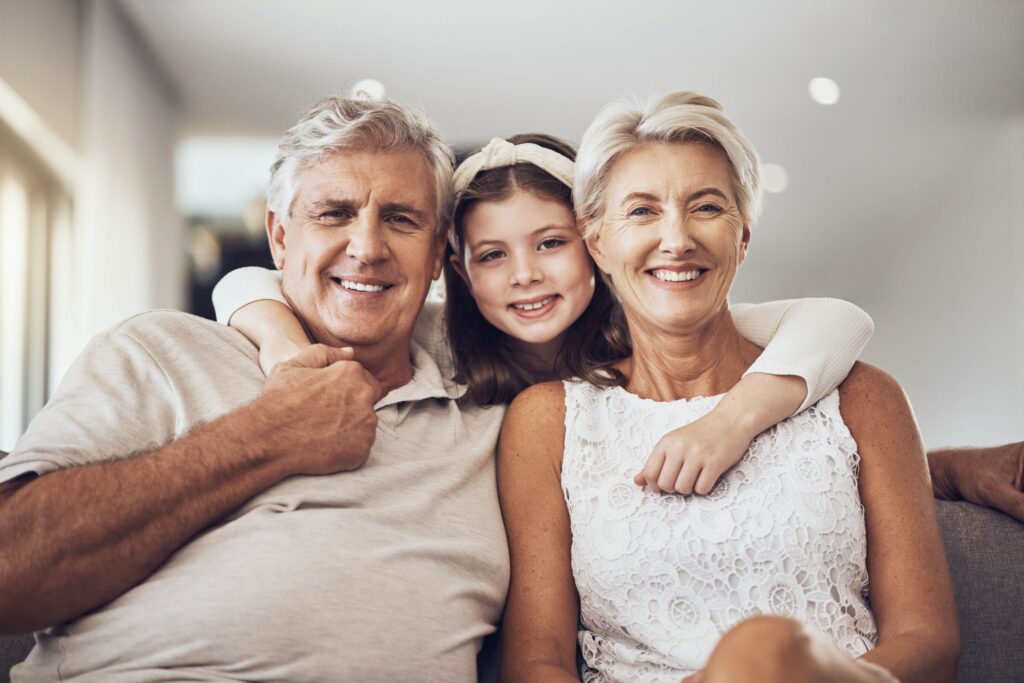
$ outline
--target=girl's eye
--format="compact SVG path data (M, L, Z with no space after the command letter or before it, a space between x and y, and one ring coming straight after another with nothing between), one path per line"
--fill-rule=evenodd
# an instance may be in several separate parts
M566 240L561 239L557 238L547 238L541 242L538 246L538 250L547 250L555 248L562 245L566 243Z
M495 260L504 256L504 252L500 250L494 250L489 252L488 252L479 257L479 262L487 262Z

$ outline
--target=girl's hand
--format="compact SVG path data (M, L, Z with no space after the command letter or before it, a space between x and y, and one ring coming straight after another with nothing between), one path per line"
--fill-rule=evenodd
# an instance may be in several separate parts
M634 482L639 486L649 485L654 492L706 495L711 492L719 478L742 458L750 444L752 437L723 414L714 410L694 422L671 431L659 440L641 472L634 477Z
M271 373L278 364L289 361L311 346L310 342L301 343L285 336L274 335L266 338L259 351L259 358L260 366L265 376L269 377Z

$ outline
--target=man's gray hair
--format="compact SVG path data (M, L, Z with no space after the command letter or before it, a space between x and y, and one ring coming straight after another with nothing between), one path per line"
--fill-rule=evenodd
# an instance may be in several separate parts
M731 166L733 184L740 213L749 228L756 223L761 211L763 199L758 155L750 142L726 115L721 104L714 99L695 92L682 91L643 101L634 99L611 104L601 111L583 136L576 160L574 187L574 204L586 237L597 229L597 219L604 211L609 170L616 159L625 153L651 142L701 142L714 145L724 152Z
M379 101L331 96L317 101L283 136L274 162L266 195L268 209L274 212L285 224L289 222L296 194L296 177L299 172L316 164L328 156L346 150L364 150L386 152L408 150L419 153L432 171L437 210L438 231L445 234L451 217L453 192L452 179L454 162L452 152L432 124L421 111L389 100Z

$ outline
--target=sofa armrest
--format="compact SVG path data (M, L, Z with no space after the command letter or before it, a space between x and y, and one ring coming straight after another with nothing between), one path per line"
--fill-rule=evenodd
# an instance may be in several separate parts
M938 516L952 577L960 625L962 652L959 671L961 683L1019 681L1024 670L1024 541L1024 525L1003 513L969 503L936 501Z

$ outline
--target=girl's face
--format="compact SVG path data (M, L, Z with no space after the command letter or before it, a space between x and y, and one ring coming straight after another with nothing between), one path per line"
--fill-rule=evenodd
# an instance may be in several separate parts
M464 263L452 256L452 264L467 283L483 317L501 331L523 342L538 345L553 343L560 344L566 330L585 310L593 296L595 285L595 269L577 229L572 211L560 202L542 198L532 193L518 191L503 201L480 201L464 215Z

